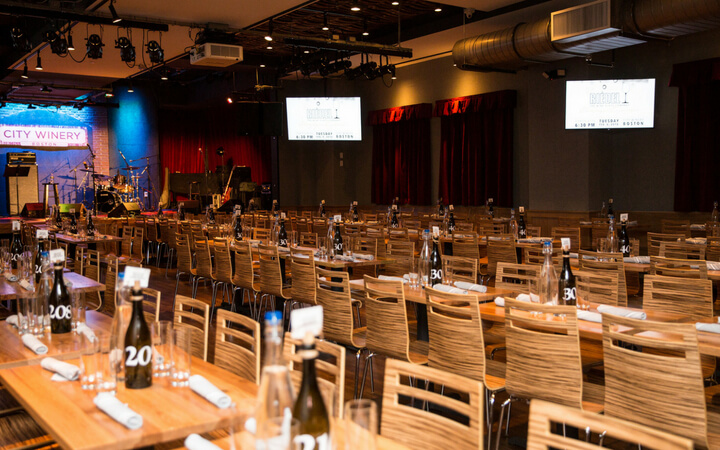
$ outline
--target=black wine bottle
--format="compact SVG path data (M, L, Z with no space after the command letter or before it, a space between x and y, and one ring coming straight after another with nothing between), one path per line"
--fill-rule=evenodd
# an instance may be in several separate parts
M143 295L138 281L131 291L132 313L124 341L126 377L125 384L127 389L140 389L150 387L152 383L152 351L150 331L144 317L143 308Z
M54 217L56 229L57 227L58 229L62 228L62 219L59 206L56 206L55 211L55 217Z
M358 204L357 201L355 201L353 202L352 213L352 221L355 222L359 222Z
M23 245L21 237L21 225L20 221L12 221L12 240L10 250L12 257L11 263L12 269L17 269L18 263L20 259L23 252Z
M62 334L71 332L72 317L71 300L69 292L64 282L63 273L64 261L53 261L54 273L54 282L52 290L48 298L48 303L50 319L51 332L54 334Z
M69 232L72 234L76 234L78 233L77 224L77 219L75 213L75 209L71 207L70 212L70 219Z
M92 214L88 213L87 216L87 226L86 224L87 236L91 237L95 236L95 227L92 218Z
M214 210L211 204L207 208L206 214L207 222L211 224L214 224L215 222Z
M607 213L607 217L614 216L613 201L612 197L611 199L610 197L608 204Z
M449 205L449 216L447 226L447 231L449 234L453 234L456 226L454 216L454 207L451 203L451 205Z
M333 246L335 255L343 255L343 240L340 231L340 227L339 223L334 223L335 228L333 240Z
M234 234L235 240L242 240L243 236L242 223L241 215L240 214L236 214L235 219L234 230Z
M315 364L318 353L315 349L314 340L311 336L303 340L298 349L298 354L303 360L302 382L293 409L292 416L299 421L299 435L312 437L315 445L308 448L329 449L329 436L330 429L328 412L318 386ZM303 441L303 446L307 447L308 442Z
M518 232L518 238L525 238L527 237L527 233L525 221L524 217L525 215L524 207L520 205L519 210Z
M319 214L321 218L326 218L325 204L325 200L322 200L320 205Z
M178 220L183 221L185 220L185 216L183 208L183 203L179 203L177 212Z
M284 212L281 216L280 221L280 228L278 234L278 245L282 247L288 247L288 237L287 232L285 228L285 217Z
M441 196L438 200L438 217L443 217L445 214L445 210L442 197Z
M442 259L439 250L439 242L438 244L439 234L438 230L433 229L433 243L429 263L430 268L429 283L430 286L434 286L437 284L442 284L443 278Z
M622 253L624 257L630 257L630 241L627 232L627 214L623 213L621 216L621 227L618 238L618 251Z
M575 277L572 272L570 264L570 238L563 238L562 241L563 263L558 282L558 292L561 300L560 305L576 305L577 301L576 292L576 286Z
M397 215L398 211L396 205L393 205L390 227L393 228L399 228L399 223Z
M487 212L489 216L494 217L494 204L493 206L494 201L493 198L489 198L487 201Z
M34 262L35 285L39 285L40 279L42 275L43 268L42 261L42 253L47 251L46 245L47 241L45 239L38 237L38 240Z

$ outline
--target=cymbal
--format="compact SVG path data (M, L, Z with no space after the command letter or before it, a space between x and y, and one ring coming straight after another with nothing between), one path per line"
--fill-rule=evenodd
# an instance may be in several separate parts
M86 172L92 172L95 170L92 167L91 168L85 169L78 169L79 171Z
M123 168L121 170L129 171L136 170L140 169L140 167L134 166L131 166Z
M116 190L121 193L129 193L133 192L134 189L133 186L129 185L115 185Z
M113 178L109 176L104 174L100 174L96 173L97 174L93 174L92 177L97 179L106 180L111 178Z

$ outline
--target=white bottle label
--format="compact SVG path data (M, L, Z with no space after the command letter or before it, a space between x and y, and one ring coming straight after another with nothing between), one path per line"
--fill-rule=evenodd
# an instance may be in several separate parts
M142 347L138 350L135 346L127 346L125 349L127 356L125 363L127 367L143 366L147 366L151 362L152 358L152 350L150 346L147 345Z
M569 238L561 238L561 244L562 250L566 251L570 251L569 250L571 246L571 239Z
M60 262L64 262L65 260L65 253L64 249L61 248L59 249L50 250L49 255L49 256L51 263Z
M56 305L49 305L49 313L51 320L57 320L72 319L72 312L70 306L64 305L54 306Z
M299 435L294 438L294 443L299 450L330 450L330 440L328 434L324 433L316 438L311 435L307 434Z
M524 206L520 206L519 209L519 213L524 213L525 209L524 210Z
M563 298L566 302L575 300L576 298L576 289L577 288L574 287L570 288L564 288L563 293Z
M628 214L626 213L624 213L620 215L620 220L623 221L627 221L628 219Z
M21 227L20 221L18 221L14 220L13 222L12 220L12 231L20 231Z

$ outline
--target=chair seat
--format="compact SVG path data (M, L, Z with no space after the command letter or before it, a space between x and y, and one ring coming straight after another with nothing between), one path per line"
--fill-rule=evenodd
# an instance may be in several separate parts
M429 343L425 341L412 340L410 341L409 358L409 362L416 364L427 364L428 362Z
M366 347L366 332L367 327L360 327L353 329L352 343L349 343L358 349Z
M604 411L604 405L588 401L583 401L582 404L582 409L585 411L593 413L600 413Z

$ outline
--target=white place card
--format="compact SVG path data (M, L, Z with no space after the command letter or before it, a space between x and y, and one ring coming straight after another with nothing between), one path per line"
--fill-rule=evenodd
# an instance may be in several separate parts
M39 239L47 239L49 238L49 234L48 230L42 230L38 229L36 233L36 238Z
M129 287L133 287L137 280L140 284L140 288L147 288L149 283L150 273L150 269L143 268L131 266L126 266L124 273L124 286Z
M21 227L21 225L20 221L14 220L12 222L12 231L20 231Z
M341 222L342 220L342 216L340 215L334 215L334 221L337 222Z
M628 214L626 213L624 213L620 215L620 220L623 221L627 221L628 219Z
M571 246L571 239L569 238L561 238L561 246L563 251L569 251Z
M61 248L57 249L50 250L49 255L51 263L60 262L65 262L66 256L65 258L65 253L64 249Z
M520 213L524 213L524 206L519 206L519 211Z
M291 335L293 339L302 339L309 333L316 337L320 336L322 334L323 322L323 306L313 306L313 307L294 309L291 314Z

